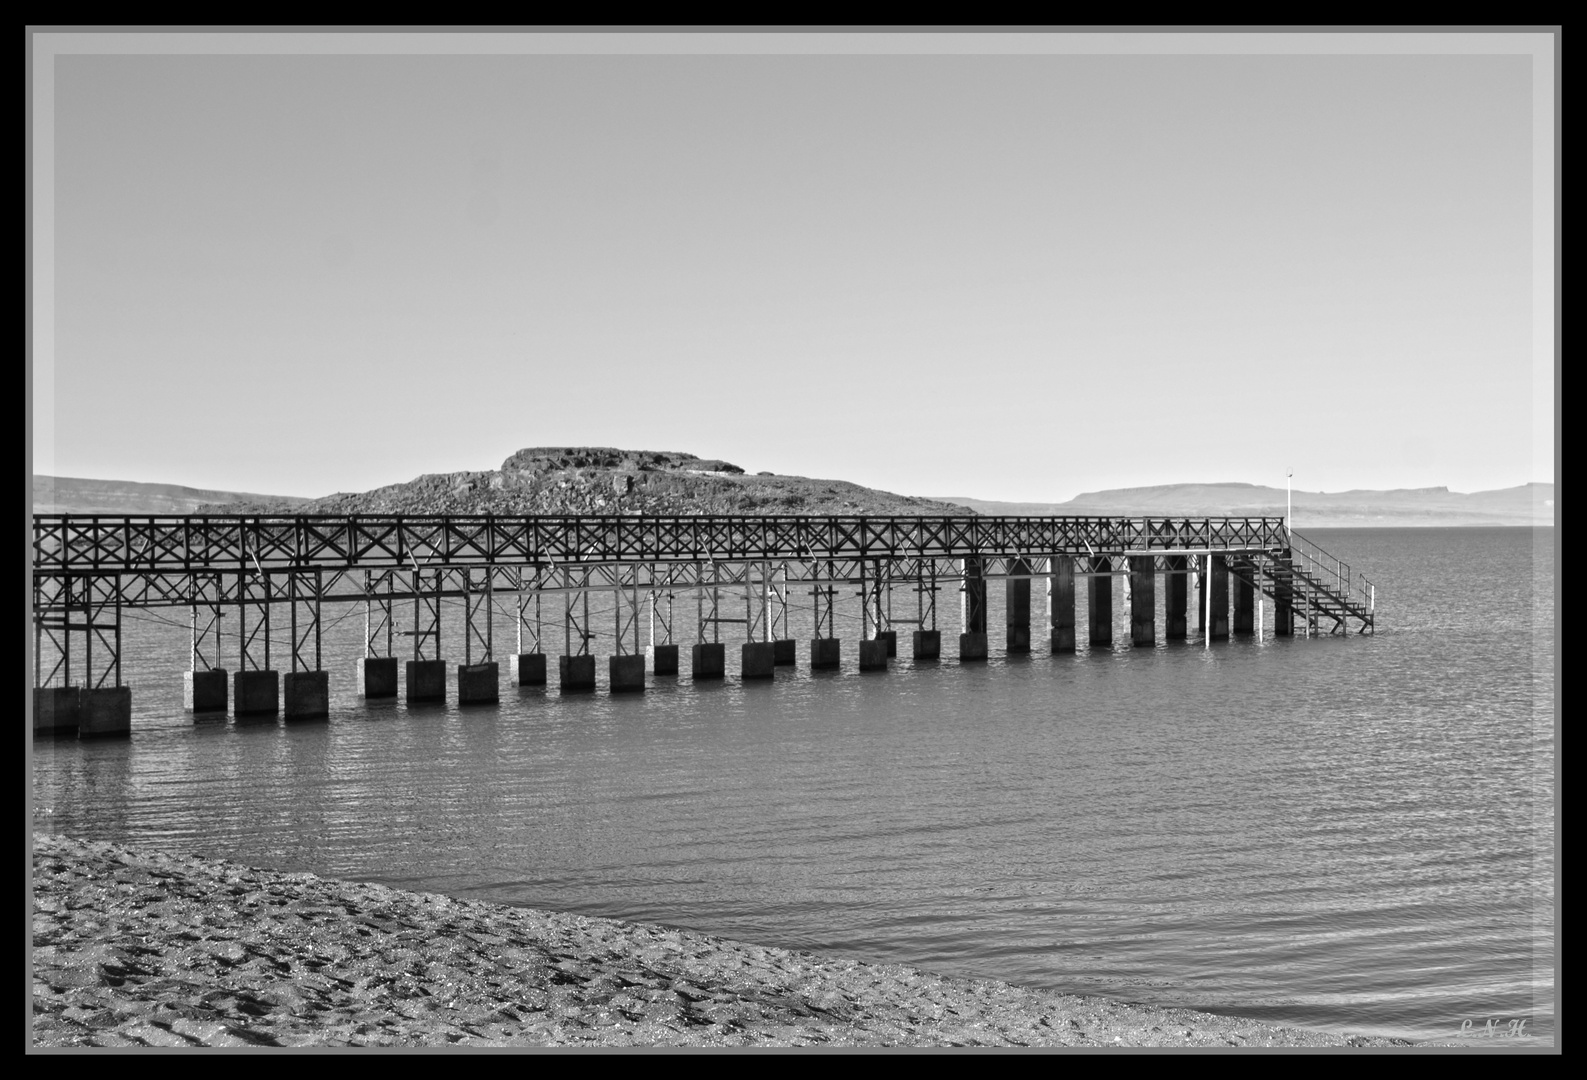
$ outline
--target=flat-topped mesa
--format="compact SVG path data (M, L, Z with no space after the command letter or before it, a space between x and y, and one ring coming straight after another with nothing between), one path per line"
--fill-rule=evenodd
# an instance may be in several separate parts
M310 514L361 514L634 515L677 516L750 514L912 516L973 515L973 511L954 503L903 496L846 482L762 473L751 475L735 463L678 452L634 450L606 447L533 447L516 451L495 471L432 474L362 493L341 493L295 506L291 512ZM199 513L281 513L280 508L249 503L202 506Z
M502 473L520 472L543 473L570 469L599 468L635 471L672 470L741 474L745 471L738 466L716 459L701 459L692 454L666 451L639 451L605 447L540 447L519 450L504 461L501 468Z

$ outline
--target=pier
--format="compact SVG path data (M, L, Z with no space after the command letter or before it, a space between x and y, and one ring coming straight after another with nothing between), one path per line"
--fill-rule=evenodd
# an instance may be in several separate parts
M564 695L597 689L590 595L609 594L613 652L605 659L610 693L643 692L647 677L676 676L685 657L693 679L774 680L778 669L799 663L800 643L789 635L789 611L804 605L815 631L803 650L812 671L837 668L845 647L836 621L845 600L857 606L859 671L880 674L897 654L902 627L914 660L982 661L990 654L987 589L1000 581L1004 590L1003 651L1076 650L1076 588L1087 589L1087 639L1094 648L1112 646L1112 577L1126 578L1132 647L1188 638L1187 578L1201 582L1196 633L1205 646L1257 630L1256 597L1273 602L1275 635L1369 633L1375 631L1375 585L1272 518L631 516L125 516L38 514L33 517L34 731L38 735L123 736L131 729L131 689L122 682L122 619L129 609L183 608L193 628L182 695L188 711L305 720L327 716L331 673L322 664L323 613L339 605L363 605L365 653L353 674L361 697L485 704L499 701L502 671L492 612L510 604L516 628L506 673L513 686L548 685L547 642L561 643L554 679ZM957 653L944 655L938 598L943 591L958 592ZM442 602L462 607L462 641L442 643ZM692 641L673 640L676 604L694 607ZM1047 600L1039 635L1031 627L1033 587ZM221 654L221 618L234 619L230 654ZM1166 602L1161 628L1156 614L1159 587Z

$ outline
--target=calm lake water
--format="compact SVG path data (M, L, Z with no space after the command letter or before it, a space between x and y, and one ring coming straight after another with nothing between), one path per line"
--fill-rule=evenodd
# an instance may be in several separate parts
M807 650L771 684L739 684L734 644L725 684L693 686L688 675L654 678L645 695L560 697L553 688L521 691L506 684L512 618L495 623L504 684L500 707L363 705L351 675L362 646L362 609L329 610L326 643L333 707L328 723L194 721L180 706L188 643L185 610L144 613L129 626L125 679L133 687L134 735L119 743L34 742L31 762L35 828L493 901L666 923L740 939L1069 991L1248 1015L1278 1023L1419 1039L1455 1035L1463 1021L1526 1019L1528 1033L1554 1035L1554 529L1316 530L1305 535L1379 582L1377 636L1128 647L1127 609L1117 595L1114 650L1003 658L999 583L992 583L992 659L962 668L956 660L957 596L943 594L944 662L914 665L903 626L900 655L887 674L857 673L857 600L845 596L843 671L811 675ZM596 619L598 655L611 653L611 616ZM794 618L794 637L809 638L808 611ZM893 611L909 615L915 597L900 592Z

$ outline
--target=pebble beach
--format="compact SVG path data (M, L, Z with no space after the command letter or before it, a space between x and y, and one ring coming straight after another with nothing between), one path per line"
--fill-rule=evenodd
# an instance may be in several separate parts
M33 835L33 1046L483 1046L506 1047L983 1046L1388 1047L1408 1042L1270 1026L1254 1020L1059 993L739 942L684 930L445 897L38 833Z

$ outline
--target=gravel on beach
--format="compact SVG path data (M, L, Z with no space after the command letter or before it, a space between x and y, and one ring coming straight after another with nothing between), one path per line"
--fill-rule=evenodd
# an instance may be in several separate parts
M1404 1041L1269 1026L1258 1021L935 975L905 966L867 963L745 943L678 929L407 892L391 888L37 833L33 837L33 1046L216 1046L473 1045L500 1046L1407 1046Z

